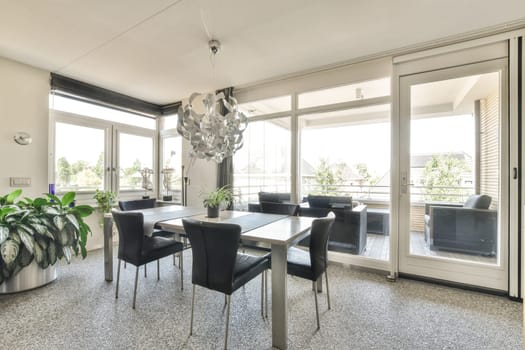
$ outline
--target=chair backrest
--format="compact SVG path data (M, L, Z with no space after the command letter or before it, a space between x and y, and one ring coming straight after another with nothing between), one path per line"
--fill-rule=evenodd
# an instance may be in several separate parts
M313 207L324 208L343 208L348 206L352 207L352 197L350 196L345 197L339 196L312 195L308 195L307 199L310 207L315 208Z
M261 213L278 214L294 216L297 216L299 209L299 205L295 204L280 203L268 202L260 202Z
M143 209L154 208L156 205L156 198L153 198L149 199L134 200L126 201L120 201L118 202L120 210L124 211L137 210Z
M491 201L491 197L487 195L471 195L469 197L464 204L465 209L466 208L479 209L488 209L490 205Z
M114 210L112 210L113 218L118 230L119 238L118 258L134 264L139 264L140 260L144 237L144 219L142 213L130 213Z
M266 192L259 192L258 194L259 202L267 202L282 203L288 201L288 203L291 199L291 197L290 193L267 192Z
M231 294L233 285L233 273L238 251L241 231L241 226L233 224L203 222L191 219L183 219L184 229L190 241L192 248L193 263L192 268L192 283L227 294Z
M335 214L331 212L326 217L313 220L311 229L310 240L310 246L309 248L312 271L316 279L326 270L327 262L327 253L329 234L331 227L335 220Z

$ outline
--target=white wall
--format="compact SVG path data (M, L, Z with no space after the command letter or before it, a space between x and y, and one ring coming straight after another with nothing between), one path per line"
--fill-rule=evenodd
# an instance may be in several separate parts
M199 159L194 161L193 165L190 165L189 153L191 150L191 145L185 140L183 140L182 148L183 152L182 159L182 164L184 164L189 181L188 192L188 206L202 206L203 199L201 195L204 192L209 192L216 189L217 185L217 163L214 161L210 161Z
M9 187L9 177L31 177L31 187L23 188L23 195L30 197L38 196L48 191L47 153L48 147L48 116L49 72L9 60L0 57L0 158L2 162L0 169L0 195L10 192L16 188ZM30 145L22 146L15 143L13 137L17 131L28 132L32 137L33 141Z
M40 196L48 191L48 129L49 117L48 96L50 88L49 81L49 72L0 57L0 158L2 162L0 169L0 196L17 189L10 187L9 177L30 177L32 182L31 187L23 187L23 196L32 197ZM93 233L88 239L88 250L104 247L102 230L99 224L100 214L96 213L86 220ZM13 137L17 131L28 132L32 137L33 141L30 145L22 146L15 143Z

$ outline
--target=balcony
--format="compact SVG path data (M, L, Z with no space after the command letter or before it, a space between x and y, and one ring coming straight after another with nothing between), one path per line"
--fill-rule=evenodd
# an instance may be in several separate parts
M463 203L475 191L473 186L436 186L432 188L420 186L411 185L410 228L410 240L411 254L427 256L435 256L447 258L458 259L487 263L496 263L496 257L489 257L443 251L431 250L424 236L424 228L425 202L432 201L441 201L453 203ZM352 196L353 200L366 205L369 211L375 209L389 212L390 204L390 185L373 185L375 186L350 184L338 185L324 185L313 184L312 177L302 177L302 184L303 199L308 193L315 194L341 196ZM258 176L249 176L235 175L236 185L234 189L236 210L247 210L249 202L258 202L258 192L262 191L269 192L290 192L290 176L279 174L266 175L262 174ZM369 228L367 235L367 245L365 251L360 255L381 260L388 260L390 249L390 237L387 230L382 230L387 234L381 234Z

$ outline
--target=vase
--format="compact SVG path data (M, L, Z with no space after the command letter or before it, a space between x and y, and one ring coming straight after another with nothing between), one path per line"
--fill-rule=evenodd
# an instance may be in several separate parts
M55 266L53 265L43 269L33 260L29 265L25 267L19 272L6 281L0 284L0 294L14 293L37 288L45 285L53 281L57 278L57 274Z
M219 217L219 207L207 207L207 217L210 218L215 218Z

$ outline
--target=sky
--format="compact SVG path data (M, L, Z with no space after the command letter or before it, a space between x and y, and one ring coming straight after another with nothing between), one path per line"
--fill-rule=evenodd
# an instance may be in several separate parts
M360 163L366 163L371 171L380 176L384 174L390 170L390 164L391 130L390 123L367 124L303 130L301 137L302 141L301 150L302 157L313 166L318 163L320 158L329 158L330 162L345 162L351 166ZM463 151L473 156L475 139L474 130L474 119L471 115L418 119L411 121L411 154L456 152Z

